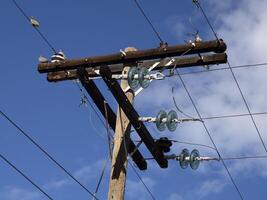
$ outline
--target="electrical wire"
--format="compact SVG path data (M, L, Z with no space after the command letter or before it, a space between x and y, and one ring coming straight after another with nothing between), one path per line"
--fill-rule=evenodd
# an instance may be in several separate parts
M108 162L109 164L110 156L108 156L101 171L100 177L97 183L96 189L95 190L94 195L97 195L97 193L100 187L101 182L102 182L105 171L107 167ZM92 199L95 200L95 198Z
M78 81L79 80L74 80L74 82L78 89L83 99L84 98L86 102L87 103L88 103L91 108L96 115L97 117L104 127L106 127L105 122L104 122L94 106L93 105L87 96L84 92L81 86ZM95 126L93 122L92 124L91 113L90 114L90 123L93 128L94 129L97 134L98 132L99 134L96 135L98 135L102 138L104 139L104 136L100 134L99 132ZM89 111L91 111L90 109ZM111 136L112 138L112 135Z
M219 158L222 158L219 151L218 150L217 146L214 141L204 121L203 121L199 111L189 91L186 86L184 81L180 75L178 70L176 67L176 72L178 75L183 87L185 90L199 118L202 122L204 128L206 132L209 137L209 138L213 145L216 150L217 154L218 154ZM231 181L239 196L242 200L244 199L242 194L233 178L229 170L224 161L223 159L222 162L222 163Z
M164 42L159 33L156 29L153 24L149 18L146 14L144 10L137 0L133 0L135 3L137 7L140 11L150 26L155 34L159 40L161 44L164 44Z
M266 153L267 153L267 146L266 146L261 134L254 118L252 114L246 99L242 90L241 89L240 85L233 70L229 61L227 61L227 66L228 64L229 69L234 80L241 96L247 110L250 116L252 122L254 126L260 140ZM219 40L219 39L215 31L215 30L206 14L203 8L199 2L198 0L193 0L193 1L200 9L208 24L213 33L217 40Z
M57 53L55 49L51 43L49 41L45 35L40 31L38 27L33 27L45 42L51 49L54 53ZM28 22L30 22L31 19L22 8L15 0L12 0L12 1L19 11L21 12Z
M112 157L111 149L112 149L110 145L111 143L111 139L113 139L113 137L109 130L108 118L107 111L106 102L104 102L105 113L106 125L96 110L93 105L90 101L86 94L84 92L81 86L78 81L74 81L75 83L75 84L83 97L84 97L86 101L90 106L95 113L99 120L102 124L107 130L108 139L109 151L109 155L102 169L101 174L97 183L96 189L95 190L94 195L96 195L100 187L101 182L102 182L105 171L107 167L107 165L109 161ZM101 138L102 139L104 140L104 137L101 136L103 135L99 135ZM92 199L95 200L95 198Z
M106 124L105 125L107 133L107 137L109 152L110 158L112 161L112 147L110 134L110 130L108 118L107 103L106 101L102 102L104 103L105 115Z
M219 161L223 161L236 160L240 160L255 159L266 159L267 157L267 156L244 156L240 157L232 157L218 158L219 159L215 158L213 160ZM155 158L153 157L149 157L151 158L145 158L145 160L155 160ZM169 159L173 159L175 157L179 157L179 155L175 155L172 157L166 158ZM215 149L211 147L212 149L217 150Z
M155 200L155 198L153 194L149 188L145 183L142 178L134 167L130 160L129 161L130 156L128 156L128 150L126 142L126 137L128 133L126 132L129 131L129 132L131 131L126 129L129 127L125 127L123 126L121 108L119 108L119 115L121 127L121 131L127 133L122 136L124 149L126 164L129 163L134 172L142 184L153 200ZM138 149L138 146L137 147Z
M228 65L231 73L238 89L245 105L249 114L256 131L258 135L258 137L259 137L264 149L265 149L265 150L267 154L267 148L265 143L260 132L255 120L252 114L246 99L244 95L242 90L241 89L239 82L238 82L233 70L229 62L227 62Z
M48 198L48 199L53 200L53 198L48 194L39 186L32 180L27 176L13 164L7 159L4 155L0 154L0 158L4 161L16 171L22 176L36 188Z
M149 194L152 199L155 200L156 200L156 199L152 192L143 180L142 178L136 170L131 162L129 160L129 163L134 172L138 178L145 188Z
M215 31L215 30L212 25L203 8L198 0L193 0L193 4L194 2L199 9L200 9L208 24L217 40L219 40L219 39L216 32Z
M76 84L78 88L81 93L85 98L87 102L95 113L99 119L103 124L104 126L104 122L103 121L97 112L92 104L84 93L82 89L79 85L80 84L76 82ZM36 27L34 27L34 28L41 37L47 44L50 47L54 53L57 53L55 49L51 43L49 41L45 35ZM18 3L14 0L11 1L14 3L14 4L23 15L26 19L28 21L32 20L30 18ZM80 185L92 195L94 199L97 199L90 191L85 188L85 186L81 185L81 183L78 184ZM102 174L98 183L96 191L97 194L97 191L100 185L102 178ZM70 175L67 171L63 170L69 175ZM74 179L76 182L78 181ZM15 127L18 128L20 127ZM1 114L3 114L2 112ZM91 124L93 124L92 122ZM74 178L73 176L72 178Z
M185 116L186 117L191 118L189 119L193 119L195 118L191 116L182 111L178 106L178 103L177 105L176 100L174 96L174 87L172 87L172 96L173 102L178 112L179 112Z
M235 114L237 115L226 115L220 116L206 117L202 117L203 120L207 120L218 119L231 118L242 117L246 116L250 116L250 114ZM262 115L267 115L267 112L260 112L258 113L251 113L251 115L255 116Z
M254 116L263 115L267 115L267 112L256 112L258 113L242 114L238 114L228 115L216 116L206 117L202 117L202 120L206 120L219 119L232 118L241 117L250 116L250 115ZM173 101L175 106L178 111L179 112L185 116L191 119L195 119L195 118L183 112L178 106L174 96L174 86L172 89L172 95ZM201 121L200 119L197 121Z
M186 75L196 74L209 72L218 71L227 70L230 68L228 67L225 67L216 69L201 70L197 71L189 72L180 73L181 76ZM232 69L244 68L259 67L267 67L267 63L258 63L256 64L252 64L242 65L232 66ZM177 76L179 75L175 74L173 75Z
M244 156L242 157L233 157L221 158L224 160L237 160L252 159L266 159L267 157L267 156Z
M84 189L89 195L93 197L97 200L99 199L88 189L76 178L61 164L54 158L42 147L29 135L21 128L9 117L2 111L0 109L0 114L9 122L21 133L33 144L42 152L53 162L62 170L72 179Z
M172 142L181 144L185 144L194 146L198 146L212 149L216 151L217 150L213 147L207 145L196 143L187 142L176 140L169 140Z

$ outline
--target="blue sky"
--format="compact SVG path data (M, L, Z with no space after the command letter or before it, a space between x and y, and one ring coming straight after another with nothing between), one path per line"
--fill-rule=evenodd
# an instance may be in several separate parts
M1 69L0 88L1 95L0 108L5 112L71 172L93 191L96 185L102 166L108 155L107 142L99 135L105 136L105 130L90 108L79 107L80 93L72 82L48 83L44 74L38 74L37 67L39 54L50 58L52 53L36 32L16 8L11 1L1 1L0 6L1 35L0 40ZM40 23L41 30L57 49L63 49L68 58L75 58L113 53L128 46L134 46L139 49L157 47L159 42L132 1L119 0L115 1L102 0L94 1L83 0L77 1L70 0L62 1L27 1L17 0L29 16L34 16ZM232 65L265 62L267 50L266 36L267 32L266 0L241 0L238 4L233 0L222 1L203 0L203 5L207 11L218 33L227 42L229 59ZM182 170L176 162L170 161L168 169L160 169L155 162L149 160L147 172L139 172L157 199L178 200L207 199L205 200L222 199L236 200L238 196L220 163L203 163L197 171ZM0 151L56 199L88 199L88 195L10 125L0 117ZM200 36L207 41L214 38L200 13L190 1L156 0L158 1L139 1L162 36L170 45L183 43L190 39L185 33L193 32L195 26L200 32ZM245 113L246 110L229 71L183 76L202 115L206 116ZM207 125L223 156L256 155L264 155L264 151L249 118L244 117L232 120L208 120ZM176 76L167 80L155 82L135 99L135 106L141 115L154 116L161 109L174 109L170 89L175 86L175 96L180 107L189 114L196 116L193 107ZM249 160L226 162L245 199L267 199L267 160ZM266 68L256 68L235 70L236 74L252 112L267 111L266 102ZM47 199L1 160L0 165L0 199L7 200L21 199L26 200L34 200ZM150 124L149 129L154 137L164 137L206 144L211 144L201 124L197 123L182 124L174 133L165 132L160 133ZM126 199L150 199L150 197L129 167L126 188ZM267 137L266 116L259 116L255 119L266 143ZM106 199L107 194L109 169L107 170L98 195L99 199ZM115 110L117 105L101 81L97 81ZM195 147L175 144L172 149L172 153L179 153L184 147L192 151ZM199 147L200 153L204 155L217 156L210 150ZM151 156L145 148L140 148L145 157ZM189 22L191 16L193 26ZM134 132L132 138L137 138Z

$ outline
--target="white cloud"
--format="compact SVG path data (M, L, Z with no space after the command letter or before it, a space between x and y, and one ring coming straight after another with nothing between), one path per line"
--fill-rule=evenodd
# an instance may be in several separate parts
M198 192L196 192L199 198L203 198L207 196L212 193L214 194L215 192L215 194L221 192L224 188L226 186L225 181L219 180L207 180L202 183L200 187L197 191Z
M100 175L100 171L101 171L103 167L103 163L106 162L104 159L101 159L92 164L88 164L81 167L73 172L74 177L78 179L82 184L88 184L86 183L94 184L97 180L96 178ZM44 189L45 188L49 190L53 190L64 189L68 186L75 183L72 179L68 178L64 178L60 179L54 179L44 185Z
M184 199L181 195L174 193L173 194L172 193L168 199L169 200L184 200Z
M267 0L258 0L252 1L246 0L236 1L232 0L224 1L207 0L209 6L204 8L208 11L208 14L220 37L224 39L228 47L227 53L231 64L235 65L266 62L267 48L266 36L267 34L267 14L265 10L267 6ZM228 70L195 75L183 76L187 86L202 115L209 116L239 114L247 113L246 108L231 74ZM223 156L228 157L244 155L266 155L250 117L243 117L220 120L206 120L207 126L211 133L214 140ZM176 86L175 96L178 104L186 113L196 116L194 109L187 95L181 85L179 81L172 79L168 81L159 81L154 83L137 98L137 106L140 111L155 114L161 109L169 109L174 108L171 95L171 87ZM256 112L267 111L267 106L266 102L267 96L266 90L267 86L267 67L258 68L236 69L234 71L246 99L252 112ZM249 160L243 161L226 162L231 173L241 181L251 176L257 176L266 177L267 168L266 164L266 160ZM179 140L212 145L202 126L200 122L181 124L173 134L163 132L163 135ZM220 165L219 169L208 163L203 163L200 168L199 172L205 174L213 172L217 174L217 179L204 182L201 187L201 192L204 196L210 192L220 193L226 186L223 182L228 178L224 168ZM265 116L254 117L265 142L267 144L267 125ZM198 147L202 155L216 155L215 151ZM173 147L173 152L180 153L181 149L185 147L190 149L194 149L187 145L179 145L179 147ZM146 111L140 109L145 105L149 105Z
M144 200L148 199L149 195L148 192L143 185L141 181L135 181L128 179L126 183L126 199L135 199ZM141 178L151 191L153 195L153 193L154 187L156 183L155 182L153 179L147 177Z
M15 187L6 187L0 190L0 199L7 200L36 200L41 199L42 196L41 196L39 192L31 191Z
M49 189L58 189L63 187L67 187L66 186L71 184L71 183L69 179L61 179L57 180L53 180L44 185L44 188Z

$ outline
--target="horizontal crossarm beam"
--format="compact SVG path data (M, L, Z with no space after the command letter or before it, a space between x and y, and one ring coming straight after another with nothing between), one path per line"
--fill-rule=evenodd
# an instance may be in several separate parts
M38 72L43 73L61 71L66 71L76 69L79 67L84 67L86 68L99 66L106 65L118 64L140 62L140 61L158 59L169 57L172 57L191 54L204 53L210 52L221 53L225 52L226 48L226 44L221 40L214 40L212 41L208 41L195 43L192 46L192 43L180 45L172 46L166 46L152 49L142 50L131 52L124 53L126 52L102 56L90 57L74 60L68 60L59 62L51 63L52 62L44 63L40 63L38 66Z
M175 67L178 68L192 67L199 66L207 65L222 64L227 62L227 55L224 53L220 53L216 54L211 54L199 56L193 56L179 57L175 58L175 60L170 66L166 67L166 69L170 69ZM78 79L77 70L71 70L67 72L63 71L53 72L48 73L47 78L49 82L56 82L60 81ZM121 74L123 69L123 64L116 64L110 66L110 71L111 69L112 74ZM156 62L160 62L160 60L156 60L152 61L145 61L139 64L140 67L145 67L149 68L150 67ZM91 68L87 68L86 70L89 77L97 77L100 75ZM161 70L164 66L165 62L161 62L157 67L152 70ZM99 70L100 66L98 66L94 68L95 70ZM166 60L170 60L168 59L163 59L163 61Z

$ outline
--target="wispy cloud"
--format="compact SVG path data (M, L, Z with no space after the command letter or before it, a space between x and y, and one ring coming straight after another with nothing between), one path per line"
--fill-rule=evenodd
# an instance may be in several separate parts
M168 199L169 200L184 200L184 199L181 195L174 193L173 194L172 193Z
M149 194L146 190L141 181L139 181L127 180L126 187L126 199L132 200L137 199L141 200L145 200L149 198L150 198ZM143 180L147 186L148 186L152 193L154 191L154 187L156 183L154 180L148 177L144 177Z
M17 199L24 200L37 200L41 199L42 196L41 195L39 192L27 190L16 187L9 186L0 190L0 199L7 200L19 200Z
M212 193L214 194L219 193L223 190L225 186L226 186L225 181L219 180L220 179L216 179L214 180L210 180L204 181L200 187L196 192L198 197L201 198L203 198L211 194Z
M267 32L266 26L267 22L267 14L265 10L267 6L267 0L254 0L256 1L242 0L237 2L233 0L227 1L219 1L207 0L205 6L209 5L205 10L212 10L215 12L209 12L209 16L216 29L220 36L226 41L228 47L227 54L232 65L266 62L267 48L266 38ZM229 70L184 76L183 77L200 111L203 116L211 116L247 113L246 108ZM223 156L261 155L265 153L256 131L249 117L236 118L205 121L211 133L213 138ZM154 83L137 98L137 106L140 111L143 112L156 114L160 109L175 109L171 97L171 87L176 86L175 96L178 104L189 115L197 116L188 97L182 87L177 77L168 80L168 84L159 81ZM247 100L252 112L256 112L267 111L266 101L267 97L266 89L267 85L266 76L267 68L261 68L239 69L234 70L243 92ZM244 179L250 176L261 176L265 177L267 171L266 160L248 160L244 161L227 162L229 169L234 176L240 179ZM202 127L201 123L196 122L194 123L186 123L179 125L177 132L173 135L166 132L160 134L176 139L211 145L209 138ZM203 196L211 192L221 193L227 185L220 180L226 180L227 175L222 167L213 167L217 164L211 165L204 162L200 168L199 172L205 174L213 172L217 174L217 179L208 180L201 185L200 189ZM267 116L254 117L264 140L267 144L267 126L266 122ZM217 155L213 150L201 148L201 155ZM179 153L184 146L190 149L192 148L183 144L178 147L173 147L174 153ZM144 105L149 105L144 112ZM178 20L174 17L172 20Z

